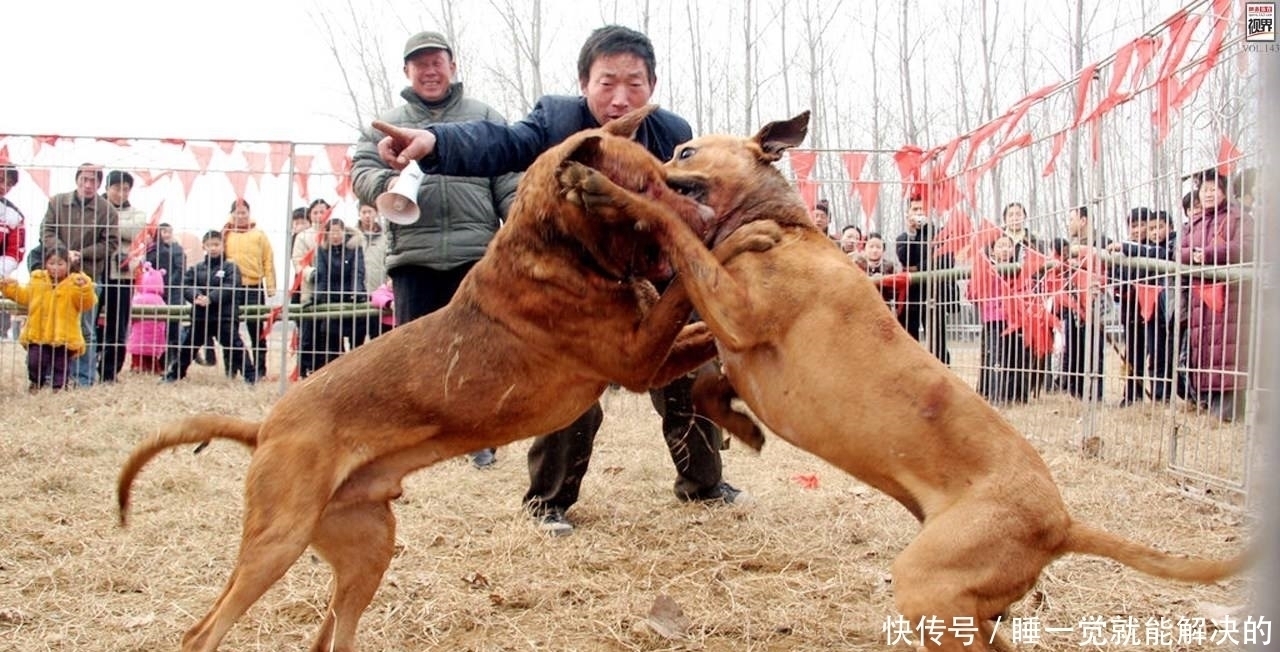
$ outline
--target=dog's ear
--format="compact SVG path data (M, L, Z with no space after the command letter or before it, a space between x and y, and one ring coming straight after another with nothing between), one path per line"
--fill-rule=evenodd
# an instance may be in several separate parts
M754 139L766 155L766 159L771 162L778 161L785 150L800 145L806 136L810 112L806 111L788 120L771 122L762 127Z
M604 132L629 139L633 139L644 119L658 109L658 104L648 104L607 123L603 128Z
M598 135L588 135L569 152L565 158L566 161L575 161L594 168L599 160L602 158L602 144L603 138Z

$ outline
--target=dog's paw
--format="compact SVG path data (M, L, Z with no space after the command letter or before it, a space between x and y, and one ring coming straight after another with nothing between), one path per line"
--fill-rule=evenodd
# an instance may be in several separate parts
M716 258L723 264L743 253L754 252L761 252L769 250L781 241L785 232L777 223L770 220L760 220L743 225L733 235L715 250Z
M627 201L627 192L620 188L601 172L575 161L565 161L559 168L558 179L567 200L607 220L623 218Z

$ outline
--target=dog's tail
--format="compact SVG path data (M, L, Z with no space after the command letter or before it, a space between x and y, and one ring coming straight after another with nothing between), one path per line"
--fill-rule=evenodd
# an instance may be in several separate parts
M261 423L217 415L197 415L163 426L136 446L122 469L118 479L117 490L120 523L123 527L126 523L132 484L136 476L149 461L164 450L184 444L201 443L201 448L213 439L228 439L237 441L251 448L256 448Z
M1210 559L1177 556L1080 523L1073 523L1062 548L1062 553L1072 552L1107 557L1142 572L1158 577L1202 584L1210 583L1238 574L1252 564L1257 553L1256 549L1247 549L1228 559Z

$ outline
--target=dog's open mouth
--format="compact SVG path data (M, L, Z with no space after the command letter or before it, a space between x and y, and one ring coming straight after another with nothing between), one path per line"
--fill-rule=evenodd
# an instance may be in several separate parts
M688 176L668 175L667 184L670 188L679 194L694 200L697 204L698 212L702 222L701 226L693 228L699 236L705 240L711 237L712 227L715 223L715 210L705 203L709 194L709 186L704 180Z

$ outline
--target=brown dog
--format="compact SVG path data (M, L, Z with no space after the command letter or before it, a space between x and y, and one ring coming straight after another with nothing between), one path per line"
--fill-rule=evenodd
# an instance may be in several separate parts
M980 629L982 641L993 641L993 619L1032 588L1044 566L1070 552L1106 556L1151 575L1206 584L1241 570L1244 556L1225 561L1179 558L1073 521L1044 462L1032 447L999 413L903 330L871 281L813 225L803 202L772 164L803 139L809 121L807 112L786 122L768 124L753 139L711 135L681 145L668 165L668 183L695 191L716 211L712 254L695 234L661 206L618 187L603 176L572 167L561 178L581 189L580 198L605 220L631 218L653 230L679 273L673 293L681 284L716 337L725 375L695 388L699 409L758 450L764 435L751 419L730 409L738 395L762 423L778 435L894 497L922 522L922 530L893 564L896 607L910 623L935 616L947 629L947 636L926 646L951 651L986 649L986 643L967 646L951 628L967 623ZM1010 649L1006 641L996 638L995 649ZM771 247L758 246L763 237L777 242Z
M415 470L463 453L553 431L580 416L612 381L637 391L665 384L714 356L714 343L703 325L685 325L691 308L683 294L659 300L649 279L670 274L655 242L632 222L595 220L557 184L558 167L570 160L598 168L623 187L643 192L705 233L710 211L665 186L663 165L630 138L652 106L610 122L606 128L579 133L542 155L524 175L511 216L446 308L401 326L338 359L283 395L261 424L218 416L195 416L163 427L137 446L118 477L120 520L125 520L133 480L149 460L168 447L220 438L236 440L254 449L246 480L244 526L238 560L226 586L211 611L182 637L185 652L214 651L230 627L292 564L310 544L333 568L335 577L329 609L311 650L354 651L357 622L376 591L392 557L395 524L389 501L400 495L402 477Z

